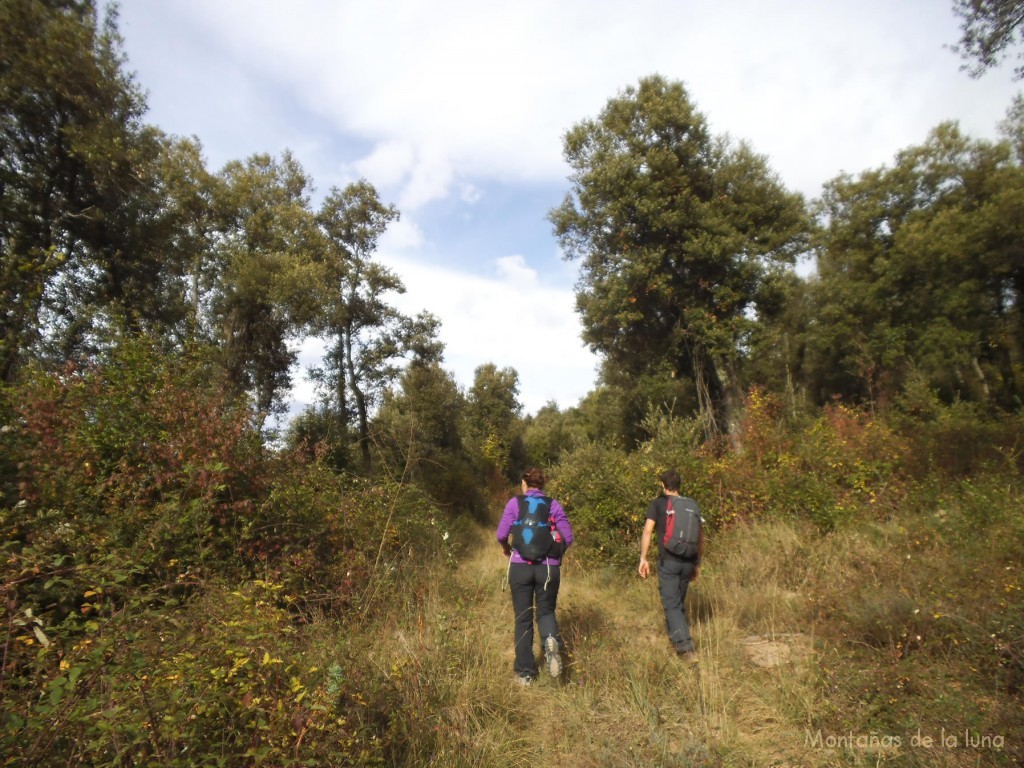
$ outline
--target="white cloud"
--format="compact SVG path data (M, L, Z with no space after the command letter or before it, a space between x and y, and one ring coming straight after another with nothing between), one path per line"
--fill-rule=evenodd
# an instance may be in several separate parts
M460 195L460 199L467 204L474 205L480 201L483 197L483 191L474 185L468 183L463 185Z
M384 249L400 252L414 251L422 246L424 242L424 236L418 225L410 217L402 217L396 222L392 222L381 238L379 246Z
M471 386L475 369L485 363L514 368L519 375L521 396L526 412L533 413L552 399L562 408L573 407L590 388L595 377L597 359L580 340L581 327L575 311L573 292L546 288L537 284L536 275L519 256L498 259L499 279L487 279L449 270L434 268L400 257L384 258L385 263L403 277L407 290L404 295L392 297L394 305L409 315L427 309L442 320L442 336L445 343L445 367L452 371L461 386Z
M174 4L178 15L187 16L229 53L233 64L277 85L340 131L386 146L401 146L406 161L412 146L417 165L407 172L406 204L414 207L446 195L455 178L564 179L560 137L572 123L596 115L609 97L654 71L685 82L717 131L750 140L757 150L768 154L784 179L808 194L816 194L822 181L844 169L857 171L890 159L897 149L920 140L938 121L963 116L988 134L1008 103L1007 67L978 82L959 71L960 60L944 46L956 42L958 24L950 8L877 0L839 2L738 0L727 3L638 0L634 3L528 0L503 5L469 0L377 0L373 3L312 0L284 4L271 0L190 1Z
M341 168L342 174L350 180L365 178L380 191L394 196L401 211L414 212L428 203L447 197L454 178L453 168L444 153L414 145L411 141L389 140L378 143L370 154L351 163L343 164Z
M573 292L542 286L536 269L530 266L524 256L517 254L492 259L492 277L483 277L424 262L418 252L423 244L423 235L415 224L405 218L389 227L379 243L377 259L401 278L406 290L404 294L389 294L385 299L410 317L426 309L441 320L441 339L445 345L444 365L466 391L472 384L476 368L486 363L515 369L520 379L520 399L526 413L534 413L552 400L562 409L574 406L593 388L599 359L583 345ZM319 364L325 348L320 340L308 339L299 346L299 364L293 388L294 412L315 401L314 385L306 379L306 369Z
M421 148L419 155L399 196L398 205L400 209L414 211L433 201L447 197L454 178L454 171L444 152Z
M442 268L428 267L400 255L383 255L380 261L401 276L407 289L405 294L389 294L385 300L409 316L427 309L441 319L445 354L444 367L452 372L460 386L467 390L472 384L476 368L487 363L515 369L520 380L520 398L526 413L534 413L551 400L562 409L575 406L591 387L599 360L580 340L581 327L574 309L573 292L542 287L537 282L537 276L520 255L496 259L498 278L481 278ZM323 341L308 338L298 346L299 364L292 396L298 404L311 404L315 398L314 385L306 379L305 372L311 366L319 365L324 349Z
M497 258L496 262L498 273L504 282L514 285L529 287L537 284L537 274L536 270L528 266L524 257L520 255L514 255Z
M395 187L403 183L409 176L415 163L415 148L409 141L388 140L379 143L369 155L356 161L343 169L358 178L365 178L379 188Z

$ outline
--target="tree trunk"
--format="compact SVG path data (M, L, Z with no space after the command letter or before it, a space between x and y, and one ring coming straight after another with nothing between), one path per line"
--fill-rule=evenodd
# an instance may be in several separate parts
M335 352L335 356L338 364L335 392L337 405L338 433L344 434L348 425L347 420L347 364L348 358L346 352L347 348L344 341L345 337L344 331L339 331Z
M972 356L971 361L972 368L980 383L985 403L988 404L990 400L990 391L988 383L984 373L979 363L977 356Z
M730 376L698 342L689 350L697 396L699 417L707 440L735 433L734 420L739 408L739 400Z
M350 331L344 334L345 344L345 362L348 378L348 385L354 394L358 421L358 444L360 451L364 473L368 476L372 473L372 463L369 434L367 406L365 396L357 381L357 377L352 352L352 340Z
M197 339L200 320L200 299L199 295L200 287L200 279L201 257L195 257L191 279L191 288L190 317L188 321L188 326L186 330L188 341L193 342Z

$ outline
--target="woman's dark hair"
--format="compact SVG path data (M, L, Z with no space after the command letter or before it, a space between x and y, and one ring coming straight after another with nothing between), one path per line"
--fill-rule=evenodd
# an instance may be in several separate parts
M543 489L546 482L546 478L543 472L539 468L531 467L523 472L522 476L522 480L526 482L528 488L534 488L539 490Z
M678 492L681 484L681 478L679 472L675 470L667 470L660 475L660 480L667 491L671 491Z

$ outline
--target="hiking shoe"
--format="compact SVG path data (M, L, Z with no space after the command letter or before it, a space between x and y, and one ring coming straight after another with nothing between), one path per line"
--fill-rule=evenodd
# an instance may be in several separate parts
M560 676L562 669L562 664L557 639L553 636L548 636L544 642L544 649L547 671L551 677L556 678Z
M677 651L677 656L684 664L691 665L697 665L699 662L699 658L696 651Z
M528 675L516 675L516 682L519 686L524 687L528 687L533 684L534 678Z

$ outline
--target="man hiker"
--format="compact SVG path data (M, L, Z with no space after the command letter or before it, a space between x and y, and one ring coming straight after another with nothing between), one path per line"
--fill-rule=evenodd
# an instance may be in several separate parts
M681 479L677 470L667 470L660 475L662 493L649 504L641 540L639 575L645 580L650 573L650 565L647 558L653 535L657 535L660 550L657 569L659 589L669 638L680 658L689 663L697 663L697 655L692 642L685 606L685 598L689 583L698 577L704 542L698 507L695 501L679 494ZM687 515L695 515L696 540L688 554L681 556L672 554L665 543L666 530L677 523L682 524Z
M540 469L531 468L522 474L521 493L508 501L495 534L506 556L510 558L508 576L515 619L514 625L515 673L517 682L527 686L539 675L533 648L534 605L536 607L536 620L548 673L556 679L561 673L561 641L555 616L555 612L560 582L560 564L563 553L573 540L573 533L566 514L559 502L543 493L546 478Z

